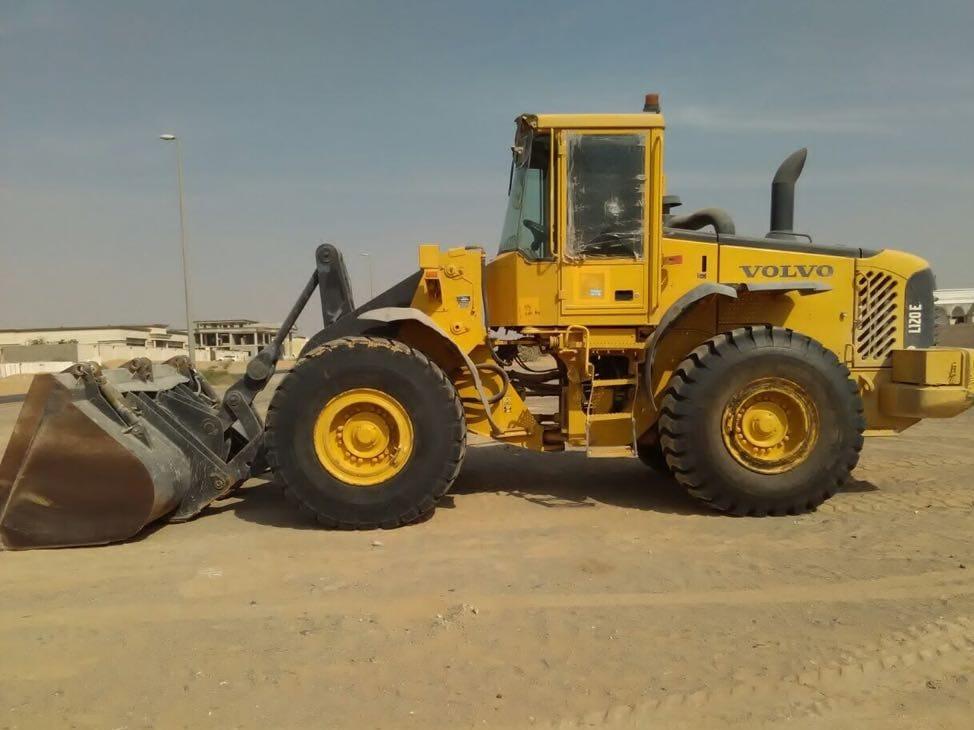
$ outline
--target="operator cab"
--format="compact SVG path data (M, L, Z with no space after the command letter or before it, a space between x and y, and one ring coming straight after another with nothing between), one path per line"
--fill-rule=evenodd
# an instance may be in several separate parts
M488 267L489 312L497 325L514 326L522 324L567 325L581 317L591 324L617 325L646 323L653 294L652 272L662 225L662 210L654 203L660 199L662 187L661 159L663 120L658 113L610 115L582 114L525 115L518 117L509 180L508 203L497 256Z
M646 190L646 137L645 133L623 134L588 134L567 132L562 135L568 161L567 180L565 255L571 258L588 257L620 257L640 259L644 252L644 230ZM512 153L508 203L498 253L517 251L530 260L552 258L554 252L550 242L553 198L551 186L553 159L550 132L537 132L525 117L520 117Z

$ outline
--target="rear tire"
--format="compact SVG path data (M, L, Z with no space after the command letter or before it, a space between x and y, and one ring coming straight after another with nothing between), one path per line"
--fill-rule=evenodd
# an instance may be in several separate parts
M349 529L391 528L419 520L434 511L436 500L448 491L459 472L465 454L466 430L463 408L455 388L439 367L420 352L400 342L376 337L348 337L321 344L314 354L299 361L274 394L268 414L266 436L268 462L290 498L325 526ZM346 444L348 432L364 423L368 438L379 437L376 448L388 447L380 453L356 450L356 444ZM395 454L406 454L398 463Z
M661 474L669 475L671 472L664 455L661 443L657 440L651 443L637 443L637 455L641 462L651 469Z
M811 510L836 493L859 460L865 424L859 390L835 354L810 338L787 329L755 325L716 336L694 350L674 374L662 401L660 429L663 454L676 479L696 498L721 511L754 516L794 514Z

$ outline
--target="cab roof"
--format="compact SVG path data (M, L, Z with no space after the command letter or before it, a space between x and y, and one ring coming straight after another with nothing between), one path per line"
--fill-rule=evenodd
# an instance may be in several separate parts
M627 129L662 128L666 126L661 113L637 113L595 114L521 114L515 122L522 122L536 129L591 129L614 128Z

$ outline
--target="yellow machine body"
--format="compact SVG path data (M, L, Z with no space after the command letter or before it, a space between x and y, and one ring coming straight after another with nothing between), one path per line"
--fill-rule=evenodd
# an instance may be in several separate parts
M907 300L907 289L914 277L931 278L926 262L911 254L889 250L873 251L816 245L804 240L723 236L668 228L664 222L663 116L651 113L608 115L526 115L519 118L515 152L526 136L546 140L536 176L547 181L535 211L545 219L534 250L510 246L487 263L485 252L476 248L441 251L432 243L420 246L421 283L411 306L429 315L449 337L450 343L417 323L403 326L400 337L428 353L457 378L471 432L538 450L559 450L567 445L587 448L590 456L632 455L657 421L659 399L675 369L693 348L719 333L750 325L781 326L809 336L831 350L849 369L863 399L868 434L896 433L925 417L953 416L974 404L971 350L917 347L908 343L910 329L920 325ZM571 250L573 148L591 139L611 144L613 137L636 140L641 154L641 228L632 237L636 254L587 256ZM513 387L490 408L476 403L478 392L457 352L462 351L477 365L492 362L492 349L509 340L492 339L491 330L499 330L554 357L565 376L556 411L538 416ZM737 297L704 296L687 307L654 344L651 389L643 375L649 338L683 297L704 284L731 286ZM597 377L591 362L602 355L627 364L611 378ZM482 387L489 395L502 385L485 370Z
M409 524L429 515L460 473L468 432L535 451L583 449L591 457L638 457L654 469L666 470L695 497L712 508L739 515L795 514L813 509L838 491L858 462L864 434L894 434L927 417L951 417L974 405L974 350L933 347L933 276L925 261L908 253L818 244L793 230L794 186L807 154L801 149L782 162L772 182L771 232L761 237L739 236L728 213L713 207L678 216L664 176L664 121L651 94L643 114L523 115L517 119L507 209L498 253L490 259L483 249L419 246L419 271L357 308L340 251L328 243L316 248L314 272L270 344L251 359L243 376L220 396L184 357L160 366L137 358L114 370L80 363L59 374L37 376L0 465L0 550L97 544L130 538L152 520L189 520L250 476L270 470L293 498L325 526L360 530ZM315 290L321 297L323 326L277 387L263 423L252 404L273 376L286 338Z

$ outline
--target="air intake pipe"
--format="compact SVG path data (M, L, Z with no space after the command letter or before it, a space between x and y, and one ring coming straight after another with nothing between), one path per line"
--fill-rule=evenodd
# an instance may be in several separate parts
M712 207L698 210L686 215L670 217L665 224L668 228L696 230L712 225L717 234L731 235L735 234L735 225L729 213L723 209Z
M807 155L807 148L801 148L787 157L778 168L773 179L771 193L770 230L766 237L773 238L794 238L795 185L803 169Z

